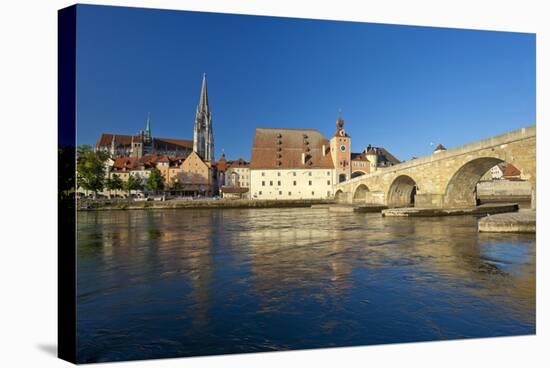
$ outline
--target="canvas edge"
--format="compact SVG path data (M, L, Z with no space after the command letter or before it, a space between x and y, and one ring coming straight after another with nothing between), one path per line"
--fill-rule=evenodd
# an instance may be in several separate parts
M76 9L76 5L58 10L58 141L58 250L58 357L62 359L73 363L77 363L76 344L76 201L75 197L66 193L75 193L76 173Z

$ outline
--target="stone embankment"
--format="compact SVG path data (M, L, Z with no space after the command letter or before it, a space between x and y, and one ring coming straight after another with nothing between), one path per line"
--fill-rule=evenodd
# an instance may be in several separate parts
M473 215L480 216L500 213L513 212L518 211L519 206L516 204L487 204L469 208L418 208L414 207L404 208L397 208L387 209L382 211L382 216L395 217L430 217L445 216L468 215Z
M287 208L310 207L313 205L327 205L335 202L327 200L278 200L274 201L266 200L224 199L217 200L209 199L203 199L201 200L178 200L156 201L129 201L125 200L111 201L92 201L80 202L77 210L84 211L115 210L159 209L202 209L245 208Z
M536 233L536 211L528 209L513 213L506 213L493 215L485 217L479 220L478 225L478 230L481 232L502 232L525 233Z
M325 208L332 212L349 212L370 213L380 213L382 210L387 208L387 206L372 204L363 205L341 204L326 204L322 205L312 205L312 209Z

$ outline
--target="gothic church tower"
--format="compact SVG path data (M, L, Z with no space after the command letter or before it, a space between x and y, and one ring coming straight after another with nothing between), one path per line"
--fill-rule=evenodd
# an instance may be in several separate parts
M206 78L206 72L203 76L203 78L200 99L196 112L194 127L193 150L206 162L214 160L214 142L212 124L212 118L208 102Z

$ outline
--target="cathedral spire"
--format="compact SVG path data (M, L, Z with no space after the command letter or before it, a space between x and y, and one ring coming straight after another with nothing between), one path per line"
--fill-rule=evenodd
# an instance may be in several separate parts
M151 122L150 111L148 114L146 126L145 132L146 136L151 137Z
M205 161L210 161L214 160L214 140L212 124L212 116L209 107L206 78L206 72L203 76L201 91L199 103L197 107L195 119L194 129L193 150Z
M205 112L209 111L208 96L207 92L206 73L204 73L203 76L201 92L199 105L198 107L200 112Z

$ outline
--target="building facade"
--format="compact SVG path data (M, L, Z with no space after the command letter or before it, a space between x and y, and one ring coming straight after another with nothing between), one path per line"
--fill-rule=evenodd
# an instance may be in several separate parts
M334 172L333 168L328 167L326 168L318 168L302 169L298 168L282 169L251 170L251 194L253 199L275 200L280 199L320 199L331 198L333 194Z
M249 188L250 184L250 163L245 161L241 157L237 160L233 161L229 161L227 165L224 185L227 186L246 188Z
M250 168L250 194L252 199L317 199L330 198L333 194L333 188L335 177L334 165L330 150L330 144L317 129L280 129L256 128L255 133Z
M196 152L193 152L171 172L173 176L168 180L172 183L173 189L182 191L184 195L189 195L212 196L213 192L213 175L212 168L209 162L205 162Z

